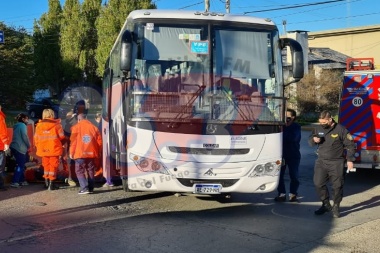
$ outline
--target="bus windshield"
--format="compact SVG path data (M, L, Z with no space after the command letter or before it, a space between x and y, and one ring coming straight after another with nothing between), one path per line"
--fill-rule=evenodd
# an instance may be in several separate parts
M284 104L281 83L276 76L281 76L275 65L276 60L281 62L273 45L278 38L277 31L266 31L249 29L242 27L224 27L220 25L182 25L147 23L137 23L134 30L135 36L133 75L135 79L134 85L130 92L131 118L138 120L155 120L184 121L205 120L223 123L255 122L259 124L265 122L283 122L282 113Z

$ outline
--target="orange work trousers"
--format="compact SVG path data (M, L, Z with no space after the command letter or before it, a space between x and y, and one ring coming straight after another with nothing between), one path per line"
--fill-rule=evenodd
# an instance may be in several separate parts
M59 156L51 156L49 157L45 156L47 157L42 157L42 165L44 169L44 173L43 177L52 181L56 179L60 160L59 161Z

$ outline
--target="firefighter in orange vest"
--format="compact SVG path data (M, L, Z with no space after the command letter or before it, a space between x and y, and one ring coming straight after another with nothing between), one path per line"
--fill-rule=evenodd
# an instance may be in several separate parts
M8 132L5 120L6 116L5 115L1 110L2 108L0 104L0 190L2 191L6 190L5 186L4 185L4 179L3 174L5 167L6 160L6 156L5 152L7 152L9 148L10 141L8 136Z
M85 194L92 193L94 189L94 175L96 164L96 160L99 159L100 154L102 145L102 141L99 129L88 120L86 118L85 114L78 114L77 118L79 122L73 126L72 126L71 130L70 143L70 147L69 151L70 159L74 159L75 163L75 170L80 186L80 190L78 194Z
M36 155L42 157L42 165L44 169L45 186L50 190L58 189L54 183L56 178L60 160L63 150L63 142L65 138L63 129L61 124L60 119L54 119L55 115L54 111L51 109L44 109L42 115L42 119L37 123L36 130L34 137L35 145L37 149Z

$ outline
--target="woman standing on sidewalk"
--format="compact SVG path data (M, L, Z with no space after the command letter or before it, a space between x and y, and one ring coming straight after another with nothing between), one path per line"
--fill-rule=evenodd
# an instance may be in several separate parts
M27 160L27 152L30 147L30 142L27 133L27 129L26 125L28 124L29 117L23 113L19 113L15 118L17 122L13 128L13 134L12 141L10 145L11 152L15 158L17 165L15 169L13 178L10 186L15 188L19 188L20 186L24 186L29 184L25 181L24 171L25 173L25 164Z

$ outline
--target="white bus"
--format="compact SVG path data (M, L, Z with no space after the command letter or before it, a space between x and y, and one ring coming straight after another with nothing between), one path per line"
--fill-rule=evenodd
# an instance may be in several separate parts
M103 162L105 173L115 172L121 177L125 191L161 191L204 194L227 194L232 192L261 193L273 191L277 187L282 157L282 128L285 122L285 111L284 82L281 50L288 45L291 49L293 82L303 78L303 53L299 43L291 39L279 37L279 32L273 21L247 16L204 12L157 10L137 10L130 13L111 51L105 67L103 86L103 110L102 129L104 145Z

